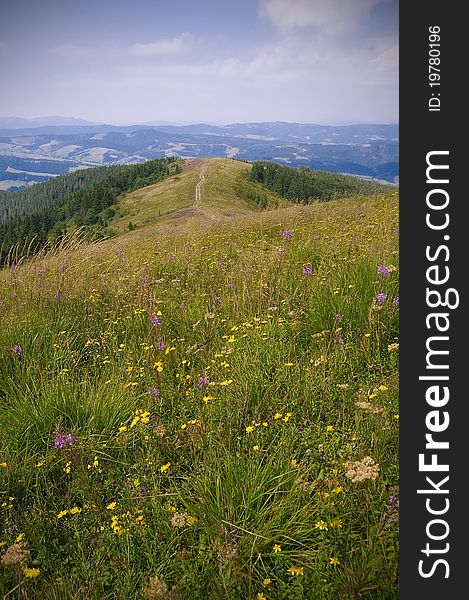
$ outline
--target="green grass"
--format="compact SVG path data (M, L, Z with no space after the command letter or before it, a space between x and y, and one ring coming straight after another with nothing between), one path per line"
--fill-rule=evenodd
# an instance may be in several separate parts
M229 160L209 160L183 172L176 179L134 193L137 230L99 244L63 249L0 272L1 331L0 336L0 593L14 597L91 600L145 598L284 600L363 598L385 600L398 598L398 531L389 497L398 494L398 307L391 302L398 295L397 194L261 211L238 199L244 181ZM173 218L189 190L195 189L203 164L208 169L201 200L216 219L202 212L189 218ZM349 463L370 456L380 467L361 482L351 481ZM70 433L73 443L56 449L54 438ZM166 220L152 217L152 206L167 209ZM379 264L391 267L389 276L378 275ZM387 294L384 303L376 301L377 293ZM200 388L200 377L211 382ZM222 201L226 181L226 206Z

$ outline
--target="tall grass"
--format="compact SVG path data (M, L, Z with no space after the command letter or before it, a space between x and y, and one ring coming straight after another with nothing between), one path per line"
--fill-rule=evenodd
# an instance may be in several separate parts
M398 597L398 316L397 195L391 195L280 209L237 218L195 219L174 229L147 228L95 245L76 244L14 264L0 272L0 514L0 590L6 597L105 599L162 598L171 599L389 599Z

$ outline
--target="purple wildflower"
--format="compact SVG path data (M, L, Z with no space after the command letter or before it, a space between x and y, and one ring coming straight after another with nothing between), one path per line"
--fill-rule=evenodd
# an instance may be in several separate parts
M14 291L11 295L12 300L13 299L17 299L18 296L17 295Z
M382 303L386 301L387 297L387 295L383 293L378 293L376 297L377 302Z
M160 396L160 392L153 386L150 386L148 389L148 393L152 395L156 398Z
M53 299L54 297L54 301L57 301L59 298L59 291L55 291L54 294Z
M150 320L151 324L155 327L157 327L160 325L160 321L157 315L155 314L154 314L150 316Z
M65 439L63 435L60 434L60 435L55 436L54 443L56 448L61 449L62 449L65 443Z
M303 268L303 274L308 275L306 276L312 275L312 271L311 267L307 266Z
M319 237L319 234L315 233L314 235L313 233L313 239L319 239L320 235Z
M207 377L199 377L198 382L198 387L204 387L208 385L209 385L210 381Z
M334 315L334 320L337 322L341 322L343 320L343 316L340 314L338 313Z
M164 350L166 348L166 344L163 342L159 342L156 344L156 348L159 350Z
M36 272L38 276L43 276L45 273L45 269L43 268L38 268Z
M18 345L14 345L11 349L12 354L13 354L20 357L22 354L22 350L21 346Z
M142 274L139 279L140 283L144 283L148 281L149 280L149 276L145 274Z
M378 274L384 276L388 276L390 275L390 271L389 268L381 264L381 265L378 266Z
M59 265L58 269L63 273L69 268L68 266L62 263L62 264Z
M168 258L169 263L170 262L174 261L175 257L172 255L168 255L167 260Z
M336 334L336 342L337 342L339 346L343 347L345 343L343 339L340 334Z
M65 435L64 440L65 444L69 445L67 446L71 446L77 441L76 439L71 433L69 433Z
M213 297L214 300L217 304L221 304L222 302L221 298L219 296L215 295Z
M289 230L284 230L282 235L284 239L290 239L292 235L292 232Z
M67 446L71 447L77 441L76 438L71 434L70 433L63 435L64 434L59 434L55 436L54 440L54 444L56 448L61 449L65 446Z
M392 305L399 308L400 302L399 296L395 296L392 301Z

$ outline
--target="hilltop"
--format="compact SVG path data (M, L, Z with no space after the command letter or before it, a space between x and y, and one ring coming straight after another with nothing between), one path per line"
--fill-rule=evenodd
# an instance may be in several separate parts
M241 215L259 211L261 207L270 209L289 205L288 201L248 178L252 165L239 161L220 158L197 158L180 161L181 170L177 174L151 186L147 186L125 196L120 203L120 208L124 214L113 221L111 226L121 232L127 227L129 222L134 228L157 222L161 224L176 224L194 216L204 216L211 219Z

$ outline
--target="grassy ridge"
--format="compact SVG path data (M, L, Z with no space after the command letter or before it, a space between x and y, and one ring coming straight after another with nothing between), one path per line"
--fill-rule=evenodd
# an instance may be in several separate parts
M0 473L1 481L0 590L4 595L18 585L31 598L127 599L132 598L212 599L397 598L398 375L397 194L279 209L246 216L209 218L204 213L172 229L150 225L113 240L37 259L0 273L1 330L0 335Z
M129 221L137 228L157 222L161 224L176 224L184 217L201 214L207 216L247 214L260 209L259 200L262 200L262 208L272 208L289 205L287 201L281 198L275 193L264 189L257 183L247 178L251 165L244 162L220 158L213 159L197 159L183 163L181 173L156 184L128 194L119 204L125 215L113 221L112 226L120 232L127 230ZM201 185L201 204L195 207L196 187L202 176L204 180Z

